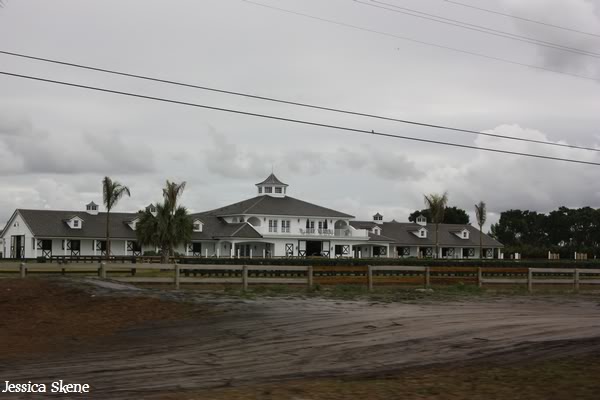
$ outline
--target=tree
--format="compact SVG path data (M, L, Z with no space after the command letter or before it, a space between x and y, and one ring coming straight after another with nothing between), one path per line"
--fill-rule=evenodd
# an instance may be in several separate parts
M453 206L454 207L446 207L444 214L444 219L442 223L447 224L457 224L466 225L470 224L470 218L466 211L457 207ZM422 214L428 221L432 221L431 215L429 209L424 209L422 210L417 210L410 214L408 220L411 222L416 222L417 217Z
M439 224L443 222L444 218L444 213L447 205L448 199L448 195L446 191L442 195L436 194L424 195L424 199L426 207L428 208L430 213L432 222L435 224L435 237L436 259L439 255Z
M110 212L125 194L131 196L129 188L116 181L112 181L112 179L107 176L102 180L103 190L103 201L106 208L106 259L109 260L111 252L110 229Z
M487 217L487 213L486 206L485 202L481 201L477 204L475 204L475 209L477 224L479 225L480 253L479 251L480 259L483 258L483 246L482 241L483 237L482 228L486 221Z
M156 204L156 216L148 210L141 213L140 218L136 230L136 234L138 241L141 245L151 245L160 249L161 259L161 263L166 264L170 255L174 255L174 250L178 245L188 243L191 239L193 231L193 222L186 208L181 206L177 205L179 199L185 187L185 182L178 184L167 181L163 193L163 204Z

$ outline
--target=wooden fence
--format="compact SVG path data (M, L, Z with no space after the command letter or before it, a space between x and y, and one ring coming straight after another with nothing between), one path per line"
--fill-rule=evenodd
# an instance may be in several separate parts
M181 284L240 284L245 291L250 284L271 284L304 285L310 288L316 284L323 285L355 284L367 286L369 290L373 290L375 286L407 284L423 286L427 289L431 284L470 283L480 286L501 284L506 285L526 285L529 291L533 291L534 285L569 285L578 291L581 285L600 285L600 269L554 268L433 267L413 266L358 266L332 267L253 265L240 265L160 264L149 263L125 264L107 264L103 262L98 264L82 263L55 264L51 263L32 264L20 263L0 263L0 273L17 273L24 279L28 274L41 273L82 273L96 275L101 278L122 282L145 284L173 284L178 290Z

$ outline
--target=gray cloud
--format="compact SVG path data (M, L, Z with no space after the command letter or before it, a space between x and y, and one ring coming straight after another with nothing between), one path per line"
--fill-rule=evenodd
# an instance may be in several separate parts
M33 124L26 120L8 120L0 117L0 133L6 133L0 137L0 154L4 154L1 174L46 174L50 173L71 174L99 173L103 174L122 173L139 173L150 172L154 169L153 152L146 144L134 144L125 140L117 133L54 134L34 129Z

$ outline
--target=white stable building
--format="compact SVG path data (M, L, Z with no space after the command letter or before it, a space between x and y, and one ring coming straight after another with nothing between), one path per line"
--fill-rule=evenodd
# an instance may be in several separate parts
M209 257L298 257L317 256L333 258L338 257L432 257L432 236L424 220L417 224L385 223L381 214L376 214L373 221L354 221L354 216L288 196L288 186L273 174L256 185L257 196L221 208L192 215L194 230L191 242L176 250L180 255ZM106 213L99 212L99 206L92 202L86 206L86 211L64 211L16 209L0 235L3 257L16 259L45 257L106 255ZM140 214L110 212L111 256L137 256L157 249L140 247L136 240L136 225ZM440 230L450 234L444 240L445 250L440 250L440 257L463 258L478 257L479 231L471 226L453 226L441 225ZM484 234L487 255L499 254L502 245ZM153 204L146 208L152 212Z

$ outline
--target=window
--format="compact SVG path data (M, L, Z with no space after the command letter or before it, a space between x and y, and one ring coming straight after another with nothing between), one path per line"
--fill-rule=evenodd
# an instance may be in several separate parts
M425 237L426 235L426 234L425 230L421 230L420 233L420 237Z
M272 193L272 187L265 187L265 193Z
M463 231L463 235L462 233L463 238L467 238L468 234L468 232L467 231Z
M258 189L258 193L261 194L262 194L262 190L263 192L262 187L259 187Z
M281 232L284 233L290 233L290 226L291 224L289 220L282 220L281 223Z
M277 232L277 228L278 222L277 220L269 220L269 232Z
M193 227L193 231L198 232L202 231L201 230L201 224L198 222L194 222Z
M280 187L276 187L275 189L275 193L281 194L282 192L282 188Z
M323 225L323 221L318 221L318 229L324 229Z
M74 220L73 222L73 226L75 227L79 227L79 220Z

